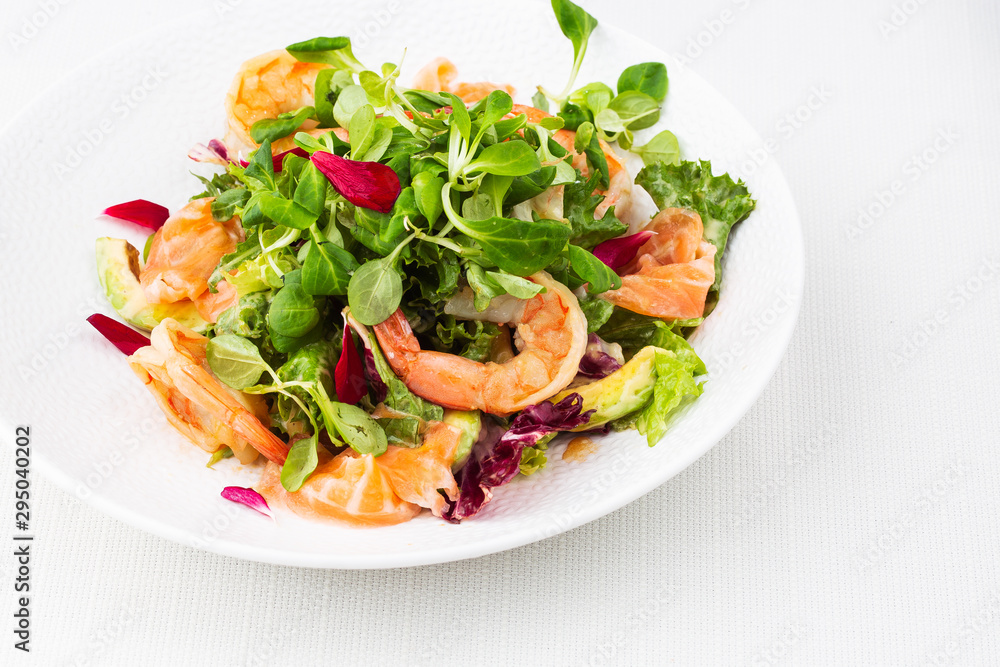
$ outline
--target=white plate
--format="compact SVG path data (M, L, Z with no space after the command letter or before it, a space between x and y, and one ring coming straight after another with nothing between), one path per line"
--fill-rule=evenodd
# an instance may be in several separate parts
M142 233L96 216L107 205L142 197L176 209L198 190L186 154L192 144L222 135L223 97L240 62L256 54L320 34L352 36L358 58L372 66L398 60L407 45L404 79L435 55L453 58L463 79L511 82L519 89L518 101L528 102L535 83L561 89L570 66L572 47L562 36L547 4L515 0L496 13L461 1L437 5L431 30L422 3L388 3L383 10L366 9L363 3L298 3L296 11L261 14L234 3L215 3L214 11L150 32L90 62L36 100L0 137L0 200L4 213L0 227L3 371L0 400L3 434L22 424L31 425L35 467L60 486L116 518L159 535L219 553L273 563L316 567L377 568L436 563L488 554L549 537L616 510L668 480L707 451L731 429L760 394L780 361L796 321L803 283L803 249L798 219L787 185L773 160L748 173L740 169L763 142L723 97L665 53L604 23L594 33L578 83L602 80L613 85L624 66L646 61L666 62L672 80L660 128L671 128L680 139L685 158L711 158L714 170L744 177L759 203L755 212L734 233L726 256L722 302L691 340L711 371L705 392L658 445L650 449L636 433L600 437L599 450L581 464L560 460L564 444L553 447L545 470L498 489L492 502L476 518L454 526L426 514L399 526L359 531L306 522L281 514L277 525L218 496L223 485L255 483L257 469L242 469L231 459L207 470L205 454L176 434L115 349L83 321L92 311L110 314L94 272L94 239L100 235L125 236L141 248Z

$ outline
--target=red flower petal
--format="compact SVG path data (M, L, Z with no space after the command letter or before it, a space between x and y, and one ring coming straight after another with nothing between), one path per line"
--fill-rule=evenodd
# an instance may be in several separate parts
M103 211L104 215L131 222L155 231L159 229L169 217L169 210L165 207L142 199L138 199L109 207Z
M94 314L86 319L96 329L120 351L124 354L130 356L139 349L151 345L147 337L131 328L113 319L101 314Z
M633 260L638 250L655 232L646 230L627 236L611 239L598 244L592 251L595 256L616 272Z
M299 147L296 147L272 156L273 169L275 173L281 172L284 157L290 153L307 159L309 156L305 150ZM240 163L242 167L246 167L250 164L248 161L241 159Z
M333 185L335 189L351 203L364 208L371 209L384 213L389 213L401 191L401 186L397 174L389 167L380 163L349 160L327 152L318 151L312 154L311 160Z
M265 499L258 492L251 488L229 486L222 489L221 496L226 499L246 506L261 514L265 515L273 520L273 515Z
M342 351L335 368L334 378L338 401L355 405L367 394L367 384L365 380L362 361L358 353L349 327L345 326L343 336Z

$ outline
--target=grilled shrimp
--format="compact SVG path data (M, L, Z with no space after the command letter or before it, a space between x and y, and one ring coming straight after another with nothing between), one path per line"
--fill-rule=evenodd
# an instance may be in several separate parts
M201 198L190 202L171 216L157 232L151 245L147 262L139 274L139 281L148 302L154 304L173 303L186 298L195 300L208 290L208 280L223 256L235 250L237 243L243 240L243 228L237 217L221 223L213 219L211 211L212 198Z
M251 151L257 147L250 134L250 130L254 123L262 119L275 118L282 113L292 111L314 104L314 88L317 72L330 66L322 64L300 62L282 48L250 59L242 64L226 96L227 132L225 140L228 149L234 153ZM295 147L292 135L273 142L272 151L276 153ZM315 121L307 121L303 127L303 131L315 128Z
M703 224L699 214L688 209L670 208L660 212L645 227L655 234L639 248L636 258L622 269L622 285L620 289L603 293L601 297L615 305L637 313L668 319L685 319L701 317L704 312L707 293L715 279L714 259L716 252L716 246L702 240Z
M513 97L515 89L508 84L497 84L489 82L454 83L458 70L452 62L444 58L435 58L421 69L415 76L412 83L413 88L435 92L449 92L454 94L466 103L475 102L485 97L494 90L504 90Z
M373 328L389 363L399 378L416 394L444 407L462 410L478 409L492 414L507 415L544 400L568 385L575 376L587 344L586 319L575 296L563 285L543 271L531 277L532 281L545 287L547 291L527 300L516 300L494 321L516 325L518 354L505 363L480 363L452 354L421 350L405 316L398 310L384 322ZM445 312L463 317L462 293L445 307Z
M227 444L242 463L248 463L256 459L258 452L274 462L285 462L288 446L268 430L268 409L263 397L246 394L226 387L209 370L206 358L206 347L208 339L167 318L152 330L151 345L137 350L128 360L130 366L151 392L170 423L183 435L210 454Z

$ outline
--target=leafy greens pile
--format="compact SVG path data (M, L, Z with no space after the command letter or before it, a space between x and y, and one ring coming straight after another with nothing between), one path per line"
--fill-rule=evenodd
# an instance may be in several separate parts
M372 71L357 60L347 37L317 38L286 47L298 61L330 65L316 75L314 104L255 123L250 134L259 147L244 162L230 161L225 173L202 179L215 219L240 217L246 239L221 260L209 283L213 293L224 280L238 292L239 304L220 315L207 348L208 363L218 378L234 389L273 397L272 421L292 445L280 479L287 491L297 491L317 467L319 447L348 447L378 457L390 445L419 447L424 423L444 417L442 408L412 394L392 372L367 327L380 323L401 307L424 346L483 362L505 329L486 321L462 321L444 313L444 304L466 286L472 288L475 308L483 312L498 295L529 299L544 288L525 278L543 269L578 293L596 347L586 373L595 379L591 409L583 411L587 391L573 392L523 411L510 422L486 416L465 462L455 462L461 494L445 515L454 520L474 515L489 498L491 488L544 466L546 443L558 430L637 427L654 445L683 405L699 395L705 367L681 334L702 321L667 322L618 309L596 295L622 286L614 267L594 254L597 246L628 233L611 206L601 218L594 215L609 184L609 167L600 142L614 142L640 156L646 166L637 179L660 208L683 205L699 212L705 222L705 239L718 247L715 291L721 277L720 259L731 227L749 214L755 204L741 183L712 175L709 163L681 162L677 138L667 130L638 146L634 133L655 125L668 89L667 69L662 63L641 63L624 69L614 89L600 82L573 88L597 20L568 0L551 0L560 28L572 43L574 56L570 79L558 95L539 87L532 104L546 113L537 123L517 111L509 94L497 89L469 107L453 93L406 89L397 82L401 66L389 62ZM561 220L515 215L514 208L555 186L563 186ZM575 150L586 157L587 170L574 169L572 156L552 135L563 128L575 131ZM291 135L296 148L272 156L272 143ZM308 119L330 132L297 132ZM379 403L391 417L373 417ZM339 138L334 128L346 128L349 142ZM626 247L634 255L639 238Z

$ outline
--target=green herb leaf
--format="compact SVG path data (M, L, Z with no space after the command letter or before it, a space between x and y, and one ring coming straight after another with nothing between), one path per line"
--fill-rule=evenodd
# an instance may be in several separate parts
M348 289L348 299L353 316L363 324L371 326L383 322L398 308L402 298L402 280L397 269L385 258L367 262L355 271L350 281Z
M465 168L465 173L472 173L478 171L496 175L516 177L530 174L540 169L541 164L537 155L528 143L520 140L513 140L488 146L482 151L478 157Z
M355 57L352 52L350 38L341 36L339 37L319 37L289 45L286 49L291 55L301 62L329 64L339 69L346 69L356 73L363 71L364 67Z
M510 274L492 271L486 271L486 275L492 279L497 284L507 293L519 299L529 299L546 290L543 286L521 277L515 276Z
M307 293L315 296L328 295L342 295L347 293L351 275L359 266L354 257L348 252L332 243L315 243L311 243L302 268L302 287Z
M574 245L569 245L569 252L570 264L575 274L583 281L588 283L587 291L591 294L598 294L613 289L619 289L622 284L621 278L609 267L587 250Z
M333 114L333 107L341 91L347 86L353 84L353 79L347 71L332 69L321 69L317 74L314 89L314 103L316 116L321 126L332 127L337 124Z
M668 82L667 68L663 63L647 62L634 65L625 69L620 76L617 83L617 89L619 94L629 91L638 91L647 95L660 103L666 96L668 89Z
M298 338L303 336L315 327L319 322L320 316L313 297L307 293L302 284L286 284L277 293L271 303L267 318L270 329L277 333L290 338Z
M598 24L596 19L574 3L567 0L552 0L551 4L561 31L573 44L575 61L581 60L586 48L589 37Z
M266 193L256 201L263 215L280 225L300 230L306 229L316 222L319 213L313 213L293 201L281 197L278 193Z
M536 90L531 99L532 101L532 106L548 114L550 107L548 98L540 91Z
M487 95L483 113L480 123L481 128L480 135L487 127L491 126L500 120L512 110L513 103L512 99L508 93L502 90L493 90Z
M429 171L421 171L412 177L412 185L414 192L416 206L432 228L443 211L443 205L441 195L441 190L445 183L445 180Z
M364 89L359 85L349 85L342 90L337 98L332 111L335 120L338 125L345 128L349 128L351 119L356 112L364 106L368 104L368 98Z
M494 206L494 215L502 215L502 210L504 199L511 186L514 177L488 174L483 179L479 188L479 192L488 195Z
M565 128L572 131L577 131L580 125L586 122L592 121L593 117L580 107L571 103L563 104L562 109L558 112L557 116L563 119Z
M371 104L364 104L352 115L349 126L349 133L351 148L351 158L359 161L371 145L375 135L375 113Z
M261 142L259 147L250 154L248 164L243 173L243 179L252 189L275 190L273 162L270 141L266 139ZM246 222L244 213L244 223Z
M321 411L328 431L337 434L353 449L361 454L370 454L378 457L387 450L388 443L384 429L366 412L358 407L330 400L325 388L321 385L316 385L313 394Z
M235 389L242 390L257 383L261 375L268 367L262 358L256 345L245 338L229 334L223 334L209 340L206 349L206 356L210 369L222 382Z
M314 116L315 108L311 106L307 106L294 111L280 114L274 119L262 119L253 124L250 131L251 138L259 144L266 140L273 142L295 132L305 121Z
M327 191L330 182L311 162L303 160L304 164L299 175L293 198L293 202L309 213L317 218L323 213L325 207Z
M529 222L495 216L483 221L466 220L456 226L479 243L487 257L505 272L518 276L528 276L548 266L563 249L571 232L570 227L560 222L549 220Z
M600 177L597 183L598 188L604 190L608 189L610 182L609 169L606 158L592 123L586 121L578 128L575 140L575 148L577 152L583 152L586 156L587 162L593 172L599 173Z
M290 449L281 471L280 478L283 487L289 492L297 492L315 470L318 464L318 433L313 433L312 435L297 440Z
M659 105L656 100L643 92L635 91L625 91L614 98L610 103L607 110L615 112L622 125L622 129L616 131L623 131L626 127L632 131L648 128L656 124L660 117Z
M451 125L457 128L461 136L468 142L471 140L471 118L465 103L458 97L451 93L445 93L448 97L450 101L452 109L450 116Z
M250 197L250 192L244 188L233 188L220 193L215 198L210 205L213 218L218 221L227 221L233 218L236 214L238 209L242 208L246 204Z
M485 311L488 307L492 299L504 293L503 288L495 281L491 277L487 276L485 270L480 266L470 262L466 274L468 282L474 293L474 298L473 302L475 309L479 312Z
M668 130L664 130L655 136L643 146L633 146L631 150L639 155L647 166L660 162L676 165L680 163L680 149L676 136Z

